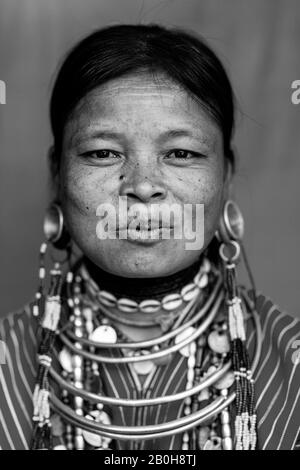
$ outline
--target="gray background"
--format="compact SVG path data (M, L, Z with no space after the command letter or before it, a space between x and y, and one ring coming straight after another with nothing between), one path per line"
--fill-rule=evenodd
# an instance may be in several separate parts
M42 218L49 196L46 155L51 141L48 122L48 102L57 64L72 45L91 31L104 25L122 22L158 22L163 24L183 27L202 34L219 54L229 72L238 98L240 110L235 141L239 156L239 163L235 196L243 210L246 220L246 245L258 287L284 309L299 317L299 273L300 250L298 245L300 224L299 210L300 144L300 107L291 103L291 82L300 78L300 2L296 0L176 0L172 1L136 0L0 0L0 78L7 84L7 105L0 105L0 283L1 315L19 307L33 295L37 274L37 255L42 236Z

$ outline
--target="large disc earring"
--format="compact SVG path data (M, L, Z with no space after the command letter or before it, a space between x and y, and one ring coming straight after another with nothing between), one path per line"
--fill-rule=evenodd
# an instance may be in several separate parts
M227 200L224 205L218 228L216 235L220 242L227 243L234 241L241 241L244 235L244 219L241 211L238 206L235 202L231 200Z
M44 219L43 229L46 240L53 244L54 247L58 249L65 249L70 242L70 238L68 233L64 225L64 218L62 210L59 204L53 203L46 211Z

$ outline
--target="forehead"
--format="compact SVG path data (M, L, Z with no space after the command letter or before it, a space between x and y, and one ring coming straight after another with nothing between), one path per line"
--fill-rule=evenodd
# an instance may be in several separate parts
M113 112L114 110L129 106L131 110L136 107L138 111L139 105L152 106L158 107L166 111L170 109L177 108L183 112L192 114L204 111L200 103L180 85L164 74L160 73L154 75L149 72L140 72L114 79L94 89L83 98L76 107L75 112L85 113L92 114Z
M199 101L189 93L180 85L164 74L152 74L145 72L140 72L112 80L94 89L85 96L78 104L70 117L69 123L75 132L84 132L87 128L98 126L111 128L112 124L115 128L121 126L128 132L134 128L134 132L143 131L150 133L167 129L177 128L183 125L203 134L220 134L220 130Z

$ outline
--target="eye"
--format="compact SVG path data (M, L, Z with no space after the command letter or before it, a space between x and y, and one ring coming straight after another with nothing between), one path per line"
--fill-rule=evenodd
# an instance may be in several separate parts
M197 152L185 150L183 149L174 149L167 154L167 158L184 161L184 160L188 160L200 158L206 158L205 155L202 154Z
M108 149L102 149L100 150L96 150L83 153L81 156L87 157L100 160L105 160L109 159L120 158L120 154L118 154L118 153Z

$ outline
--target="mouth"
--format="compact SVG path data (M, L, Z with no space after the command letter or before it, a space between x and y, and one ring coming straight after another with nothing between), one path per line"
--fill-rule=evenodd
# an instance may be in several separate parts
M149 232L159 230L170 230L174 228L172 224L166 224L161 221L152 221L148 220L150 221L144 221L136 223L136 221L132 227L132 224L130 223L126 226L117 227L117 231L124 231Z
M117 234L118 238L122 239L126 239L130 241L143 243L150 244L156 243L164 239L170 239L173 230L173 226L160 223L153 223L150 222L146 223L142 223L134 224L134 227L131 227L130 224L126 227L122 228L120 226L117 230Z

